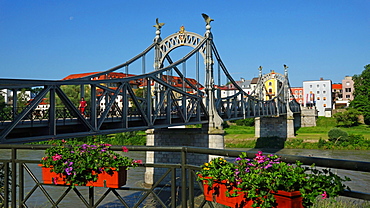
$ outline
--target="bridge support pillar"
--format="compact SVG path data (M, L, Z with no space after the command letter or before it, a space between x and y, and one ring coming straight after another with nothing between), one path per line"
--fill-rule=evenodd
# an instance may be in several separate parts
M311 108L304 107L301 111L301 126L304 127L309 127L316 126L316 121L318 117L318 112L316 108L317 107Z
M221 129L209 129L207 124L200 128L179 128L157 129L151 129L146 131L147 135L147 146L160 146L164 147L179 146L184 146L203 147L220 149L224 149L224 131ZM181 154L176 152L146 152L146 163L168 163L181 164ZM157 182L166 172L168 168L147 167L145 173L145 178L144 180L145 184L151 185ZM206 155L195 154L187 153L187 164L197 165L201 165L206 162L211 158ZM170 174L163 181L160 185L166 185L171 181ZM182 170L178 169L176 171L176 175L180 176Z
M275 117L259 117L255 118L255 137L260 138L272 137L287 138L294 138L295 136L295 120L293 116L281 115L283 116Z

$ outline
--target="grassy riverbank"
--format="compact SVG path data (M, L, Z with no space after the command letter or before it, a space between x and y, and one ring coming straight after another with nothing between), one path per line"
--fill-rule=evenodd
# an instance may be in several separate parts
M285 139L273 138L262 138L256 139L255 136L254 127L244 126L230 125L230 127L226 128L225 143L226 147L247 148L261 148L265 147L280 148L315 149L348 149L352 150L357 149L366 150L370 150L370 127L366 125L361 125L349 128L347 127L336 126L336 122L334 118L319 117L317 121L317 126L313 127L303 127L297 130L296 134L296 138ZM328 132L333 128L338 128L346 132L351 135L363 136L363 140L352 143L332 144L327 142L328 136Z
M239 126L232 122L229 127L225 128L225 146L232 148L275 148L280 149L284 148L299 149L330 149L353 150L370 150L370 127L366 125L361 125L349 128L347 127L336 126L336 122L334 118L319 117L317 121L317 126L313 127L303 127L297 130L295 138L284 139L278 138L255 138L255 131L254 126ZM146 135L144 131L138 131L136 132L129 132L107 135L103 135L81 138L77 139L83 142L92 141L98 139L102 140L113 145L146 145ZM328 142L328 131L334 128L338 128L346 132L350 135L355 135L347 142L335 143ZM195 125L188 127L192 128L199 128L201 125ZM45 142L37 142L40 144L51 143L47 141Z

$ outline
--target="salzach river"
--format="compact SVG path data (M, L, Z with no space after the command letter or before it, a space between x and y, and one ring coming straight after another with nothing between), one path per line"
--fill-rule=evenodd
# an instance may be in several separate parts
M284 149L277 151L267 151L271 153L291 155L309 156L360 161L365 161L370 162L370 151L337 150L318 150L296 149ZM366 173L351 171L333 170L342 176L346 175L353 180L346 184L351 187L351 190L370 193L370 173ZM135 169L129 170L127 184L128 187L143 187L145 168L137 168ZM51 207L41 190L38 188L27 201L28 207ZM59 207L83 207L85 206L72 190L65 198ZM40 160L44 155L43 151L37 150L19 150L18 159L35 160ZM119 195L130 205L139 199L143 193L136 191L118 191ZM117 197L110 193L107 198L100 203L101 207L119 207ZM60 190L64 190L68 188L66 187L44 186L55 201L61 196ZM29 194L35 185L35 183L29 174L25 173L25 183L26 187L25 194ZM37 179L41 181L41 169L35 164L27 164L37 178ZM145 161L145 152L136 152L130 151L128 156ZM0 150L0 159L8 159L10 155L9 150ZM95 200L104 193L108 189L102 188L95 188L95 190L98 194ZM85 186L78 189L87 196L88 190ZM257 151L256 149L233 149L235 150L248 151L248 150ZM150 197L148 200L150 204ZM149 207L144 205L142 207Z

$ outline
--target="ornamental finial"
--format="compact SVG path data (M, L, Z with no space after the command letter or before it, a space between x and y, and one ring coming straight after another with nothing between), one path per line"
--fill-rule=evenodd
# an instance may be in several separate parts
M262 74L262 71L263 67L261 66L260 65L258 69L259 71L259 75L261 78Z
M288 72L288 70L289 67L288 66L284 64L283 67L284 65L284 70L286 76Z
M153 27L156 27L156 34L155 41L159 41L161 40L160 36L161 32L161 27L165 25L165 23L159 23L159 21L157 17L156 20L156 25L153 25Z
M202 14L202 15L206 23L206 25L210 25L210 22L215 20L213 19L211 19L207 14L203 13Z
M164 27L165 23L159 23L158 18L156 18L156 25L153 25L154 28L155 26L157 30L160 30L163 25Z

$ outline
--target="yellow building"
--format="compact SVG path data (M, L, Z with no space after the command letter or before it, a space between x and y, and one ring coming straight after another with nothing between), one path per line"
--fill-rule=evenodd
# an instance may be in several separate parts
M283 84L278 78L284 76L278 73L274 72L274 70L270 70L272 71L264 77L268 77L265 82L264 84L265 86L265 90L264 94L265 100L268 100L276 96L279 92L282 87L282 83Z

